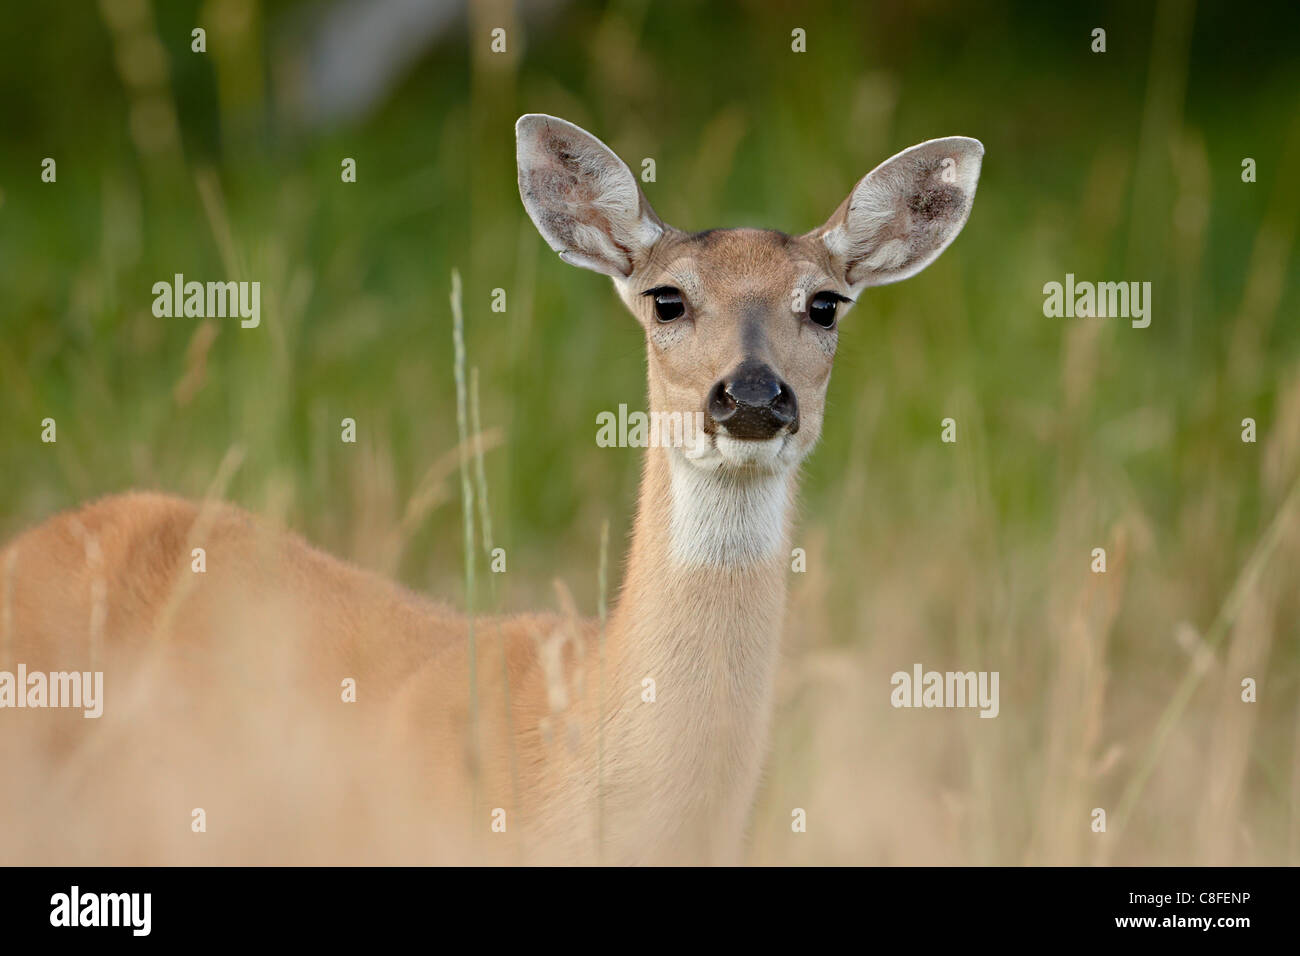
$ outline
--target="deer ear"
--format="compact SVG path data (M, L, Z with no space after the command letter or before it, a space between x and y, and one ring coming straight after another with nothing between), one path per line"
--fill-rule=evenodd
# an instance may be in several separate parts
M630 276L665 229L645 199L631 171L607 146L591 134L564 120L542 114L526 114L516 123L518 178L521 197L528 214L547 243L567 262L619 278Z
M809 235L821 238L850 286L859 288L890 283L910 277L932 263L953 240L967 221L978 181L984 149L979 141L965 136L931 140L898 153L867 174L826 223Z

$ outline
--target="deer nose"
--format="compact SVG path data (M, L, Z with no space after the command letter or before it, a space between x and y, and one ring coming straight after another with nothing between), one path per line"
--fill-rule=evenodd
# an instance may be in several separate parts
M707 402L707 414L713 426L723 426L727 435L737 439L763 440L772 438L785 426L792 435L798 430L798 406L794 392L766 363L745 361L710 389Z

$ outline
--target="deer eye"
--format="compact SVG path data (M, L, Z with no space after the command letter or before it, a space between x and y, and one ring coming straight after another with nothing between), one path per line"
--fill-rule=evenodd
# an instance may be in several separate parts
M837 293L824 291L816 294L810 302L808 313L810 320L820 327L827 329L833 328L835 324L838 303L850 301L848 298Z
M683 315L685 311L685 304L680 290L667 286L655 288L647 291L642 295L653 297L656 316L659 322L664 323L672 322Z

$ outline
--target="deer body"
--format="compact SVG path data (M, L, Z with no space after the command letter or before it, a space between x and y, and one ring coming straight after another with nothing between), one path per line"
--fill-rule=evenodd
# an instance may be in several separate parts
M688 235L658 221L627 167L597 139L560 119L533 114L518 121L520 192L529 215L563 260L607 274L646 333L650 409L706 416L705 432L682 446L647 448L625 578L606 627L553 614L474 620L476 691L469 695L469 622L449 609L325 554L293 535L268 529L238 509L149 494L116 496L49 520L0 551L0 666L87 669L89 657L102 665L110 688L162 659L193 679L199 708L223 694L237 700L245 683L229 669L266 661L340 740L359 733L334 710L340 677L354 678L368 723L363 747L383 753L383 793L408 793L414 851L446 860L491 859L536 862L738 862L767 744L784 609L797 467L818 438L840 316L862 288L910 276L934 259L967 221L983 150L974 139L935 140L901 153L864 178L826 224L803 237L747 228ZM70 721L28 721L27 730L65 752L87 749L87 729ZM190 574L191 548L206 548L208 571ZM505 811L505 834L487 833L492 809ZM134 718L151 714L148 694L138 699ZM219 738L227 726L218 721L202 727Z

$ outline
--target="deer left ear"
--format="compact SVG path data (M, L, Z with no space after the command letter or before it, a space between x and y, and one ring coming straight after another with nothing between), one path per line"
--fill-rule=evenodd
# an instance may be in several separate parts
M521 197L528 214L549 245L567 262L618 278L629 277L665 229L642 194L633 174L617 155L593 135L565 120L542 114L526 114L516 123L518 176Z
M858 288L885 284L908 278L932 263L954 239L969 218L985 148L979 141L965 136L931 140L898 153L867 174L826 223L809 235L821 238L849 285Z

